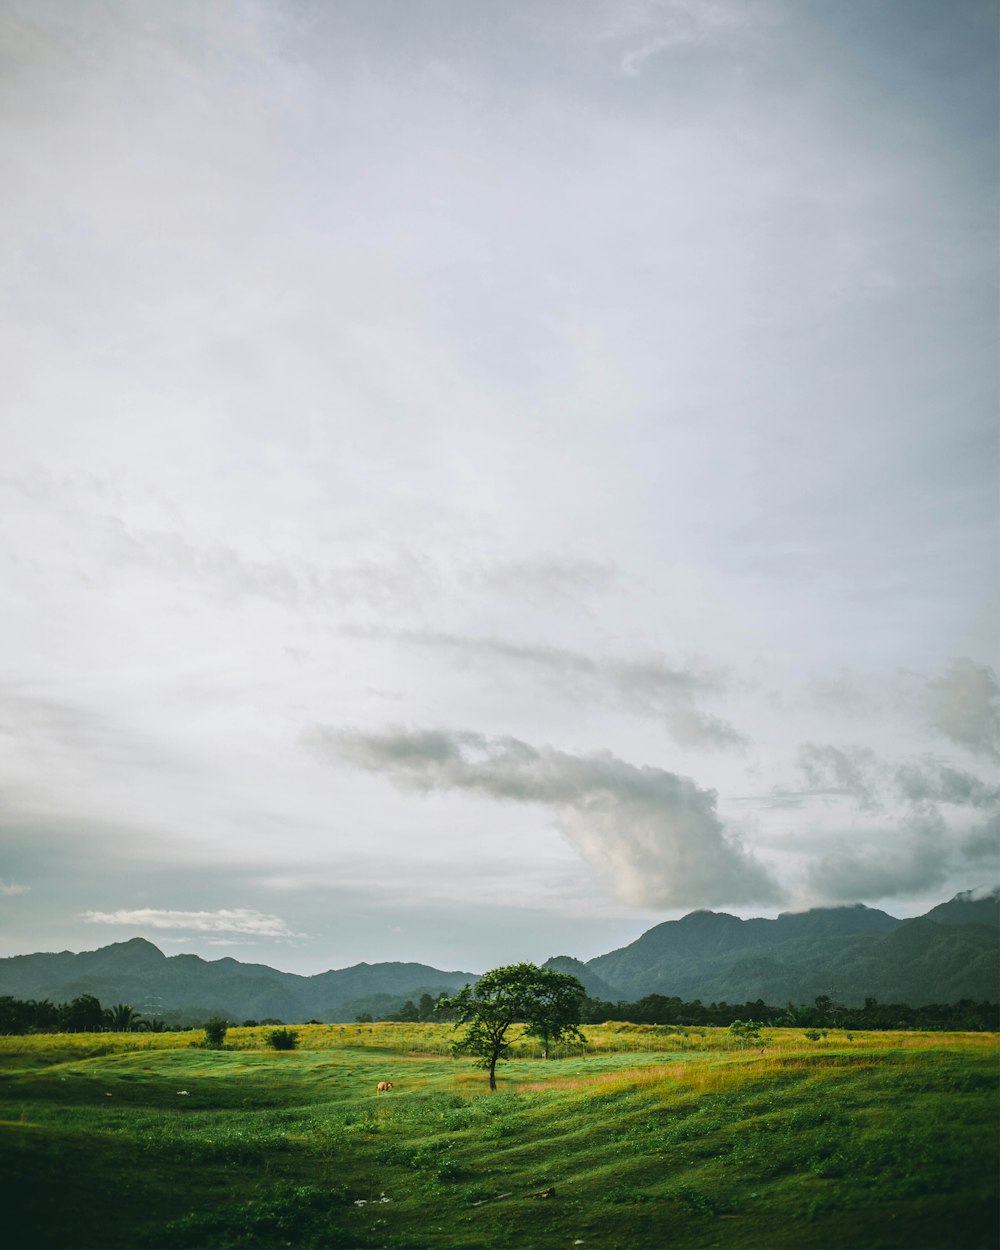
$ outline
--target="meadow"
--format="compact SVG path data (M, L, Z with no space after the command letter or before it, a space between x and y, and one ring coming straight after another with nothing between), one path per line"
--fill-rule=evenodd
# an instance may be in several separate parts
M199 1033L55 1035L0 1038L1 1137L6 1195L0 1219L0 1245L11 1250L35 1248L401 1248L674 1248L992 1250L998 1245L998 1039L996 1033L832 1032L814 1040L793 1029L766 1029L762 1045L738 1049L727 1030L608 1024L586 1027L587 1047L543 1061L534 1042L519 1043L492 1096L474 1060L450 1058L447 1024L299 1025L297 1050L270 1051L266 1028L229 1030L223 1050L205 1049ZM394 1082L390 1094L375 1094L381 1080Z

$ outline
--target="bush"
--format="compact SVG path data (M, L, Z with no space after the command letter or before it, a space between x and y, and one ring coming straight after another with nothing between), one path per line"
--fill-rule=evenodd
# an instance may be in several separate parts
M206 1045L210 1048L221 1048L223 1044L228 1028L228 1022L221 1018L213 1018L205 1022L204 1028Z
M296 1030L284 1028L273 1030L268 1036L268 1042L271 1047L277 1050L291 1050L296 1047L298 1036Z
M728 1033L738 1047L744 1048L752 1046L759 1046L762 1042L760 1023L752 1020L748 1021L736 1020L729 1025Z

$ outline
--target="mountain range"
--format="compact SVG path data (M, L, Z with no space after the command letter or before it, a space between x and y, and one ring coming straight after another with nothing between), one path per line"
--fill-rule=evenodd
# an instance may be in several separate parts
M776 919L749 919L703 910L655 926L627 946L584 962L567 955L552 958L543 966L578 976L590 996L610 1002L633 1001L650 994L707 1002L808 1002L822 994L847 1005L860 1005L866 997L918 1006L966 999L995 1001L1000 995L1000 887L989 892L965 892L908 921L861 905L780 914ZM178 1021L199 1021L217 1013L233 1019L352 1021L359 1013L389 1014L407 1001L454 991L478 978L473 972L443 971L418 963L364 963L307 977L229 958L209 961L188 953L168 957L152 943L137 937L89 952L36 953L0 959L0 995L60 1002L91 993L105 1003L128 1002L144 1013Z

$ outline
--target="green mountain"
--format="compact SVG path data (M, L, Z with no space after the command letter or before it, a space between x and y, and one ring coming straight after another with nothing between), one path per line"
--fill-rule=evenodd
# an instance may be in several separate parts
M541 966L545 969L574 976L580 981L589 997L604 1000L613 1000L621 997L619 991L603 979L584 962L569 956L556 956L549 959Z
M94 994L102 1003L129 1002L145 1014L181 1021L198 1021L218 1013L231 1019L276 1018L291 1023L314 1018L325 1022L353 1020L359 1000L376 998L386 1013L399 1008L408 999L418 1001L422 993L451 993L477 978L475 973L445 972L417 963L364 964L305 977L257 964L245 964L229 957L209 962L191 953L167 957L150 942L139 937L90 952L22 955L0 960L0 995L67 1002L82 994Z
M969 999L995 1001L1000 995L1000 891L965 891L914 920L902 920L863 906L818 909L749 920L703 910L654 926L627 946L584 962L565 955L549 959L544 967L578 976L591 998L630 1002L650 994L707 1002L808 1003L821 994L847 1005L861 1005L866 997L918 1006ZM477 974L399 962L363 964L306 977L227 957L209 962L191 953L169 956L139 937L88 952L37 953L0 959L0 995L60 1002L91 993L106 1004L126 1001L148 1016L196 1022L218 1013L234 1020L276 1018L291 1023L307 1020L349 1021L362 1011L385 1015L426 994L452 993L477 979Z
M968 999L995 1001L1000 993L1000 891L963 893L920 918L906 921L860 905L783 914L775 919L742 920L729 914L701 911L658 925L624 948L588 961L586 967L620 990L621 999L632 1000L651 994L709 1001L744 1002L760 999L773 1004L810 1001L821 993L848 1005L861 1005L867 996L915 1005Z

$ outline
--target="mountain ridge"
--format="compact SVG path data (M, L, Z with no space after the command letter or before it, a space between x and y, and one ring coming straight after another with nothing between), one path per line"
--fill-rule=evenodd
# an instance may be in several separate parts
M866 997L920 1005L961 1000L992 1001L997 998L1000 957L1000 889L965 891L907 921L861 904L783 913L774 919L746 919L701 909L656 925L625 946L583 962L568 955L553 956L542 966L578 976L590 997L610 1002L634 1001L650 994L718 1002L805 1002L823 994L848 1005L860 1005ZM453 993L479 974L402 961L362 963L305 976L224 956L212 961L190 953L168 956L147 939L138 936L91 951L44 952L0 958L0 996L68 1001L87 992L106 1002L127 1001L144 1013L193 1020L217 1013L235 1018L350 1020L365 1010L384 1015L425 994Z

